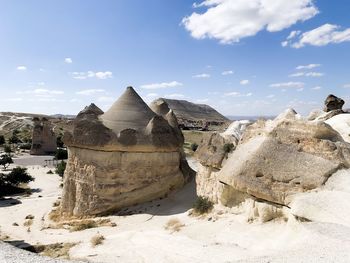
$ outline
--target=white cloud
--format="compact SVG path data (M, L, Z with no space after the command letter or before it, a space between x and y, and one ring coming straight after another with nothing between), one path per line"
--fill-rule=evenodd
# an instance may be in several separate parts
M183 86L183 84L179 82L175 81L171 81L173 82L168 82L156 83L141 85L141 88L146 89L154 89L171 88L176 87Z
M346 88L350 88L350 82L349 84L346 84L342 87Z
M198 74L191 77L195 78L210 78L210 74L202 73L203 74Z
M109 71L101 72L88 71L86 72L73 72L72 75L74 79L78 79L81 80L90 78L105 79L111 78L113 77L113 73Z
M311 89L313 90L318 90L322 89L322 87L318 86L316 86Z
M64 62L68 64L74 63L72 62L74 61L70 58L68 57L64 59Z
M276 96L272 94L267 96L266 97L266 98L270 98L271 99L275 97Z
M159 97L159 94L155 93L150 93L145 96L151 98L158 97Z
M24 101L23 100L23 98L17 97L15 98L9 98L5 99L5 101L16 102Z
M223 71L221 74L225 76L226 75L231 75L235 73L231 70L226 70L228 71Z
M301 92L305 89L303 88L298 88L297 91L299 92Z
M174 99L178 99L185 98L185 95L176 93L174 94L170 94L163 96L166 98Z
M275 83L270 85L270 87L279 88L297 88L299 89L304 87L305 83L301 82L286 82L282 83Z
M27 69L27 67L25 66L17 66L17 70L22 71L26 71Z
M305 75L305 73L303 72L298 72L296 73L290 74L289 77L300 77Z
M251 82L248 80L241 80L240 83L242 85L247 85Z
M223 94L226 96L235 97L249 97L253 95L253 93L242 94L239 92L231 92Z
M300 65L296 67L297 70L301 70L312 69L319 67L321 67L321 64L309 64L307 65Z
M103 93L106 91L103 89L85 89L87 90L82 90L78 92L75 93L78 95L90 96L98 93Z
M107 72L96 72L95 74L96 78L100 79L104 79L111 78L113 77L113 73L109 71L105 71Z
M310 77L320 77L324 76L324 73L316 72L299 72L289 75L289 77L303 77L301 76Z
M305 32L301 34L293 36L292 38L288 39L288 45L294 48L301 48L308 45L315 46L325 46L329 44L335 44L350 41L350 28L342 30L340 26L336 25L328 24L323 25L310 31Z
M192 13L190 16L183 18L182 23L195 39L213 38L216 39L225 44L238 42L243 38L256 35L258 32L266 29L269 32L276 32L290 27L300 21L308 20L316 15L318 11L312 0L295 0L291 1L281 0L206 0L199 4L195 4L194 7L205 7L208 9L203 13Z

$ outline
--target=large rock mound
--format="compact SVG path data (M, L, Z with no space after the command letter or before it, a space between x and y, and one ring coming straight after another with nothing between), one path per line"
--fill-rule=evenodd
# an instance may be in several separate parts
M192 174L182 154L183 138L181 132L176 125L176 119L170 111L165 116L161 116L152 111L132 88L128 87L124 94L118 99L105 114L98 107L93 104L83 110L74 121L74 129L72 133L66 133L64 139L69 151L69 158L64 178L64 185L61 209L62 214L66 216L83 216L107 213L129 206L164 196L171 191L182 187Z
M205 170L202 166L197 175L197 181L208 183L203 188L203 184L197 185L197 190L201 194L208 196L214 201L231 206L250 198L288 207L295 194L305 192L322 186L330 176L340 169L350 167L350 144L346 143L340 135L327 124L323 122L304 121L294 110L289 110L279 115L274 121L259 121L249 126L243 135L235 151L227 157L221 165L215 167L207 165Z

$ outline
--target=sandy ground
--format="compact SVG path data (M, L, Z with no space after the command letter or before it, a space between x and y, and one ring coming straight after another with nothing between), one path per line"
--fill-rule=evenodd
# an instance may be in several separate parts
M350 262L350 212L348 208L350 189L350 171L343 171L334 175L325 188L299 197L293 207L297 215L312 218L312 222L301 223L291 216L288 222L281 220L263 224L258 222L248 223L245 215L229 213L224 208L216 207L212 213L201 218L188 215L196 196L194 181L179 192L172 194L167 198L136 206L130 209L135 214L124 216L110 216L111 221L116 223L117 227L100 227L72 233L63 229L44 229L50 223L47 217L53 203L61 196L60 179L57 175L45 174L50 168L30 164L27 169L36 179L30 186L38 190L29 197L15 197L20 203L12 206L9 201L0 201L0 231L15 240L32 244L50 244L58 242L80 242L70 250L71 259L85 259L95 262ZM167 221L177 218L184 225L176 232L164 229ZM105 237L103 244L93 248L89 240L98 233ZM30 228L22 226L28 214L35 215L34 223ZM31 164L29 160L16 160L17 163ZM323 197L318 208L316 199ZM330 191L333 198L327 198ZM191 160L190 165L196 165ZM19 225L14 227L15 222Z

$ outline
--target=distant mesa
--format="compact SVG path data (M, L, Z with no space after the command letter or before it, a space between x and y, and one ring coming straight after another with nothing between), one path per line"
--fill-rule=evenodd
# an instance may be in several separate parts
M158 114L164 114L165 111L171 109L175 115L179 123L182 128L201 128L206 126L219 126L230 122L230 120L208 105L202 104L197 104L184 100L176 100L161 98L155 100L150 104L150 108L153 110L158 107L159 111Z
M180 188L193 176L193 172L189 167L182 151L184 140L175 116L170 110L164 114L158 114L150 109L132 87L128 87L122 96L105 113L93 103L80 112L74 122L73 132L65 132L64 141L68 147L69 157L64 178L64 184L61 208L62 215L67 217L74 216L78 217L105 214L133 205L162 197L170 192Z
M34 117L33 120L34 125L32 135L32 144L30 152L31 155L48 155L53 154L56 152L57 148L56 141L56 137L53 131L52 126L50 122L47 118L43 117L41 119L38 117Z

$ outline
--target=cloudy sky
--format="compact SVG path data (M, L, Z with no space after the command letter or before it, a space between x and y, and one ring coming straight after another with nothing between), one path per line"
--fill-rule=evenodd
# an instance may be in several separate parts
M0 111L14 111L52 114L56 113L75 114L93 101L105 111L128 85L132 85L147 102L159 97L184 99L213 106L226 115L275 115L289 106L304 114L315 108L320 108L325 97L331 92L350 101L350 9L349 0L210 0L194 2L190 0L167 1L163 0L74 0L34 0L30 1L2 0L0 11Z

